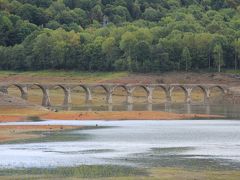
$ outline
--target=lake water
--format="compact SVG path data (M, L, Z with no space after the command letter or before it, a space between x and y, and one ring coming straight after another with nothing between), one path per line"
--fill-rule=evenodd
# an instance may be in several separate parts
M20 142L13 144L0 144L0 168L45 167L74 166L78 165L109 164L126 165L140 167L161 167L165 166L172 167L206 168L223 169L240 169L240 121L236 120L192 120L170 121L54 121L31 122L0 123L0 125L8 124L9 125L41 125L45 124L60 125L83 125L96 127L95 129L77 130L52 133L48 137L28 142Z
M86 106L64 107L66 108L60 107L53 107L59 110L65 109L66 110L87 111L160 111L169 112L180 113L195 114L193 113L201 114L205 114L222 115L229 119L240 119L240 106L237 104L229 104L224 103L214 104L206 104L198 103L194 104L178 103L165 103L161 104L134 104L128 105L124 104L116 105L94 105Z

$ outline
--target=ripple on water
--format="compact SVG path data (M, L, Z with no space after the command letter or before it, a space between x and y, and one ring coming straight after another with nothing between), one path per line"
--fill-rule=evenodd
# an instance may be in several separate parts
M0 145L0 168L30 167L45 167L70 166L100 164L117 164L148 167L157 166L182 166L200 168L208 167L217 168L240 168L240 121L210 121L206 120L196 121L190 121L56 121L30 122L36 124L76 125L95 126L97 123L99 128L95 129L77 130L60 133L52 133L45 139L40 139L26 143Z

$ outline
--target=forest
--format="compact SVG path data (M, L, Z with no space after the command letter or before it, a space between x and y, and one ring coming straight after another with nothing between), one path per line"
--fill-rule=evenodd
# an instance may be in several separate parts
M0 0L0 70L18 70L22 71L29 70L59 69L64 70L97 71L119 71L142 72L159 72L176 70L185 71L210 70L220 72L222 68L231 69L240 69L240 0Z

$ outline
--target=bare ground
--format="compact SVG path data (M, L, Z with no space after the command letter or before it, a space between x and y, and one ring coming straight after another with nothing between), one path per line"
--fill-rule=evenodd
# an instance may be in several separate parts
M29 75L23 74L14 73L6 75L0 75L0 82L5 83L3 82L14 83L72 83L125 83L123 84L132 83L164 83L169 84L173 83L188 84L225 84L231 86L240 86L240 77L237 75L222 73L207 73L201 72L203 73L185 72L171 72L155 74L147 74L125 73L119 74L118 77L115 76L111 78L111 76L107 78L100 77L94 76L95 77L89 76L90 77L84 76L74 76L66 74L61 74L60 71L58 76L44 75L30 74Z
M153 83L172 84L221 84L225 84L231 86L239 86L240 84L240 78L237 76L231 74L219 73L202 73L186 72L167 72L169 73L155 74L130 74L126 77L122 77L118 79L110 80L104 82L125 83Z

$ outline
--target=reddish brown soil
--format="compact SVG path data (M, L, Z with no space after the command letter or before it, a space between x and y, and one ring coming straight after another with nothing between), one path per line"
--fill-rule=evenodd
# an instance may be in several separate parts
M179 120L184 119L203 118L223 118L223 116L214 115L198 114L179 114L163 112L158 112L142 111L140 112L136 111L126 112L122 111L124 112L79 112L68 112L48 113L39 117L42 119L48 119L69 120Z

